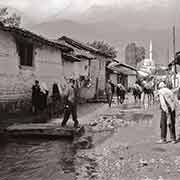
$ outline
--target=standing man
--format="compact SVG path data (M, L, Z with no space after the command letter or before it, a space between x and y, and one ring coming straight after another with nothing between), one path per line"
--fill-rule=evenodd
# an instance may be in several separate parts
M114 99L113 98L115 91L115 85L110 79L110 83L112 92L112 97L110 98ZM112 101L113 100L111 100L111 101Z
M106 84L105 91L108 103L109 107L111 107L112 99L112 87L110 83L110 80L108 80Z
M167 143L166 139L167 133L167 126L169 127L171 142L175 144L176 142L175 122L175 106L176 102L175 97L172 91L168 88L166 86L164 82L161 82L159 85L159 97L161 112L161 119L160 123L161 133L161 138L159 142L157 143Z
M66 126L66 124L69 118L70 114L72 114L72 118L74 122L74 127L78 127L79 123L77 119L77 98L76 96L77 94L75 86L75 80L71 79L70 79L65 91L65 102L64 117L61 125L62 127Z
M32 111L33 113L37 113L39 111L40 107L40 88L39 81L37 80L35 80L35 83L32 87Z

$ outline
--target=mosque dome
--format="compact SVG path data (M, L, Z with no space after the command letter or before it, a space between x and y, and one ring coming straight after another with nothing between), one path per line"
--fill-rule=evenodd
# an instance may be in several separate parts
M138 66L138 69L145 72L150 73L152 73L154 71L155 67L155 65L154 60L150 59L147 58L147 59L142 60Z

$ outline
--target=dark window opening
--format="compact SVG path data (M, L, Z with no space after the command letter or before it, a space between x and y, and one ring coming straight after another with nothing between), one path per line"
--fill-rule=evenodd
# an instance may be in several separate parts
M17 48L20 59L20 65L25 66L33 66L33 44L27 42L21 41L17 41Z

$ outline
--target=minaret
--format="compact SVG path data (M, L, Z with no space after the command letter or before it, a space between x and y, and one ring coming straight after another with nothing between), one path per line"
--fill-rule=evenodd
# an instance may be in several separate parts
M149 58L152 62L152 40L150 40L150 45L149 54Z

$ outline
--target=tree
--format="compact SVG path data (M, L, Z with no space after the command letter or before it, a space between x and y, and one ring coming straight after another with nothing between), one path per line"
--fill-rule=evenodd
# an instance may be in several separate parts
M137 43L131 43L127 45L125 51L125 59L126 63L135 67L136 67L138 63L142 61L145 57L145 48L141 46L142 47L139 47L135 44Z
M15 13L14 13L10 15L8 11L8 8L0 8L0 22L4 24L3 25L18 27L20 26L21 22L21 17L19 16Z
M103 41L94 41L91 43L89 43L87 44L101 51L106 54L110 55L112 58L116 58L117 54L117 52L115 48L116 47L114 47Z
M145 48L143 47L136 47L136 65L144 59L145 59Z
M127 64L135 67L136 65L136 44L135 43L131 43L127 45L125 49L125 61Z

